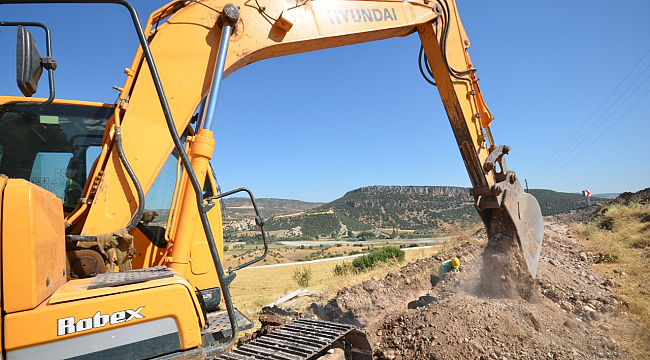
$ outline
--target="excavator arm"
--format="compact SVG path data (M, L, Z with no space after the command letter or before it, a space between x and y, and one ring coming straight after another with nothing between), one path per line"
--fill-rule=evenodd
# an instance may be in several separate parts
M488 227L493 209L505 210L515 226L531 275L535 276L543 231L541 213L535 199L524 192L514 172L507 170L504 157L510 147L497 145L491 135L490 124L493 118L483 100L474 68L468 53L470 43L461 23L454 0L424 1L262 1L240 0L232 3L238 10L237 18L233 21L222 76L227 76L243 66L263 59L309 51L419 33L430 70L437 86L471 181L477 209ZM151 50L177 130L182 133L194 114L209 97L213 82L224 22L222 14L225 4L221 1L174 1L151 14L145 27ZM118 102L125 153L146 193L150 188L173 146L164 123L165 116L157 100L156 88L140 47L130 68L126 69L127 78ZM115 148L95 170L95 175L101 174L101 185L92 195L92 204L82 210L87 211L79 234L86 235L107 233L124 226L136 210L135 188L124 171ZM219 118L234 117L223 110Z

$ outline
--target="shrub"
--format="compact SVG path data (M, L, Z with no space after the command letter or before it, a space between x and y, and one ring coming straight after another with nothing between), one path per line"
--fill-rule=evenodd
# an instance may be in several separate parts
M312 272L310 267L298 267L292 272L292 277L297 283L300 287L307 287L312 277Z
M382 248L373 250L368 254L354 259L352 263L355 272L361 272L369 270L373 268L377 263L382 262L387 262L392 259L396 259L397 261L402 262L405 257L405 252L396 247L389 246Z
M369 231L363 231L356 237L360 238L361 241L364 241L377 238L376 237L376 236L373 232Z
M608 253L604 254L602 254L602 253L598 255L595 260L596 263L611 262L618 262L618 257L617 255Z
M352 272L353 272L353 270L351 264L346 262L342 262L341 264L337 264L334 268L334 274L339 276L346 275Z

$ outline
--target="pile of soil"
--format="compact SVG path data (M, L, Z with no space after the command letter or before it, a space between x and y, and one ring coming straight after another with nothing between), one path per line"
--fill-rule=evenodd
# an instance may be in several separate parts
M566 225L552 222L545 224L545 234L536 280L525 278L526 268L522 258L512 258L520 255L517 246L506 250L504 255L509 265L492 277L496 253L487 247L487 237L484 231L475 234L472 240L436 256L409 264L383 278L374 278L357 285L339 290L336 297L323 305L313 304L304 312L297 314L279 309L267 309L261 319L271 325L279 325L296 316L302 316L352 324L363 328L368 335L377 359L411 360L420 359L457 359L466 358L489 359L578 359L611 358L632 355L629 350L621 348L611 336L617 316L614 305L618 303L613 295L618 285L615 281L603 279L589 271L589 264L593 262L593 256L585 251L568 233ZM461 272L446 274L443 279L438 279L437 270L440 262L457 255L461 261ZM485 286L486 279L495 280L495 285Z
M587 223L594 219L603 208L604 204L600 204L596 203L586 208L577 210L575 213L567 213L555 215L553 217L555 221L566 224L574 223L578 222L583 223Z
M622 193L617 197L616 201L625 205L627 205L631 202L635 201L641 204L646 204L650 202L650 188L646 188L635 193L627 192Z
M448 359L467 358L490 359L583 359L619 357L622 350L609 333L613 327L615 301L610 287L615 285L610 281L605 281L588 271L589 257L568 234L565 226L548 223L536 279L530 293L506 293L499 297L487 297L481 290L482 266L466 261L462 272L448 276L428 292L427 296L439 300L418 308L395 313L383 320L368 324L366 328L371 338L378 359ZM511 282L506 279L503 283L509 286Z

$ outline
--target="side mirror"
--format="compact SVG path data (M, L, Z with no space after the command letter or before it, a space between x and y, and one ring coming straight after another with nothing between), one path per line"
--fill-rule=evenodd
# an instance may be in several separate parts
M31 97L37 90L38 82L42 74L41 57L36 45L36 43L32 35L25 27L18 25L17 30L16 66L16 76L17 84L24 96Z
M6 22L0 21L0 26L17 26L16 67L16 75L17 85L25 97L30 97L36 93L39 80L45 68L48 72L50 96L47 100L40 102L35 102L17 101L0 104L0 109L6 108L29 107L45 106L51 103L55 99L54 78L53 72L57 67L57 63L52 56L51 36L48 28L43 24L35 22ZM41 58L36 46L36 42L31 34L24 26L34 26L42 28L45 32L45 36L47 56Z

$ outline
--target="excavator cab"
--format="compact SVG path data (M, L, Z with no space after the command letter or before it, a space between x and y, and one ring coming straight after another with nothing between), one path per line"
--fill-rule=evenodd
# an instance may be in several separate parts
M43 106L7 108L0 117L0 146L2 150L0 161L0 173L11 178L21 178L52 192L64 202L64 206L70 211L75 208L80 197L90 169L95 159L86 156L94 152L87 149L100 147L105 127L114 110L113 106L102 104L87 105L57 103Z

